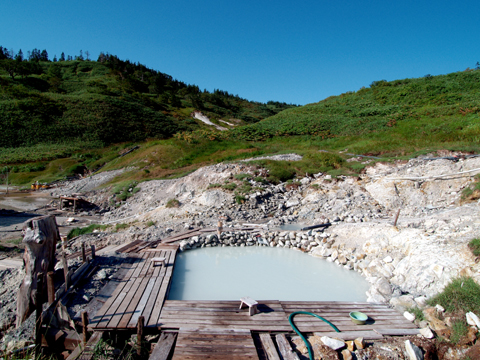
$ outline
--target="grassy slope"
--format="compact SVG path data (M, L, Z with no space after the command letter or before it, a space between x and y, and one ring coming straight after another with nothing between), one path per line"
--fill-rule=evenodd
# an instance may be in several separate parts
M349 153L379 155L385 160L392 158L403 158L441 149L479 151L480 123L478 114L480 107L480 71L469 71L434 77L373 83L371 87L333 97L320 102L302 107L289 109L265 120L227 132L201 132L185 133L172 139L120 144L102 148L74 153L69 159L71 167L81 164L92 170L106 163L104 170L133 166L133 170L122 175L117 181L139 181L180 176L208 164L265 154L295 152L305 156L304 160L291 163L284 162L258 161L260 165L268 167L271 171L271 180L285 180L297 175L327 171L334 175L342 173L353 174L360 172L365 165L357 162L345 163L343 151L347 148ZM49 180L56 175L48 170L56 168L47 162L40 162L46 169L32 175L28 172L11 173L12 182L27 183L33 179ZM140 149L124 157L118 157L122 150L134 145L140 144ZM59 175L65 176L65 166ZM328 150L327 154L318 150Z
M480 125L478 113L480 112L480 71L473 71L453 73L448 75L386 82L374 82L371 87L329 98L323 101L299 108L289 109L258 123L234 131L234 136L241 139L260 140L277 136L310 135L328 140L324 145L340 149L348 147L351 152L395 155L415 152L427 148L451 148L477 151L480 140Z

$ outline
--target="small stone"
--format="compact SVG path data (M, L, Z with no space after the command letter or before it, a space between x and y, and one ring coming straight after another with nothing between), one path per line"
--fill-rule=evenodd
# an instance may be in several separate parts
M341 352L343 359L344 360L350 360L354 359L352 357L351 351L347 349L346 349Z
M347 341L345 342L348 350L350 351L354 351L355 349L354 341Z
M446 310L439 304L438 303L435 307L435 309L436 309L438 313L442 313Z
M382 260L386 263L390 263L394 261L393 260L392 257L388 256L386 257Z
M336 351L345 347L345 342L341 340L335 339L326 336L322 336L324 337L321 337L321 341L327 346L332 349Z
M410 360L422 360L424 359L422 351L419 347L410 342L410 340L406 340L405 343L406 350Z
M406 310L403 314L404 317L408 320L412 322L416 319L416 316L414 314L407 311Z
M430 339L434 338L434 335L432 331L429 327L426 327L419 330L420 334L424 337Z
M365 342L363 337L359 337L354 340L355 345L357 349L364 349L365 347Z
M478 317L472 312L468 312L467 314L466 312L466 320L469 325L475 326L480 329L480 321Z

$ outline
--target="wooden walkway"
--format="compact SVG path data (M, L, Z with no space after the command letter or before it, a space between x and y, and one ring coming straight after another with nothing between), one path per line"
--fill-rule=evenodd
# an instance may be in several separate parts
M96 330L108 330L131 329L136 328L139 317L143 316L145 320L145 326L157 327L161 309L167 295L170 284L177 251L177 247L167 246L161 246L155 249L150 249L138 254L132 253L128 256L133 259L132 264L124 264L116 280L111 286L116 286L115 290L91 319L89 327ZM150 260L155 257L165 257L166 266L156 265Z

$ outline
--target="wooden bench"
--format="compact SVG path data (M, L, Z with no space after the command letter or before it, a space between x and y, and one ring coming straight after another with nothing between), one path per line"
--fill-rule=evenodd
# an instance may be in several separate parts
M257 313L258 312L257 308L258 302L253 299L249 297L243 297L239 300L241 301L240 308L238 309L242 309L244 305L247 305L249 308L249 315L251 316Z
M162 257L154 257L156 258L152 258L151 261L153 262L153 266L155 266L159 263L165 267L166 266L165 261L166 259Z

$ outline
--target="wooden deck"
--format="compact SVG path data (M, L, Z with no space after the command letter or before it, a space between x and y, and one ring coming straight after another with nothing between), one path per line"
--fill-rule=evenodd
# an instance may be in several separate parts
M291 332L292 329L288 321L289 315L296 311L306 311L314 313L333 323L341 332L370 331L386 331L403 330L416 329L415 325L407 320L400 314L386 305L361 302L316 302L300 301L296 302L290 301L259 301L258 309L259 313L250 317L247 309L238 310L240 301L195 301L167 300L164 304L158 324L163 329L170 329L189 328L194 329L211 328L228 330L237 329L246 329L257 332ZM297 315L294 319L295 324L301 332L330 333L334 330L326 323L314 317L306 315ZM355 325L349 318L349 311L360 311L365 313L370 317L366 325Z
M139 254L128 254L133 260L132 264L125 264L122 269L123 273L116 280L116 288L110 297L106 299L104 304L92 318L89 327L98 330L108 330L131 329L136 328L139 317L144 316L146 326L155 327L157 326L161 308L168 292L170 284L177 251L176 247L163 247L155 249L150 249ZM164 257L166 261L166 266L155 265L150 259L155 257Z

